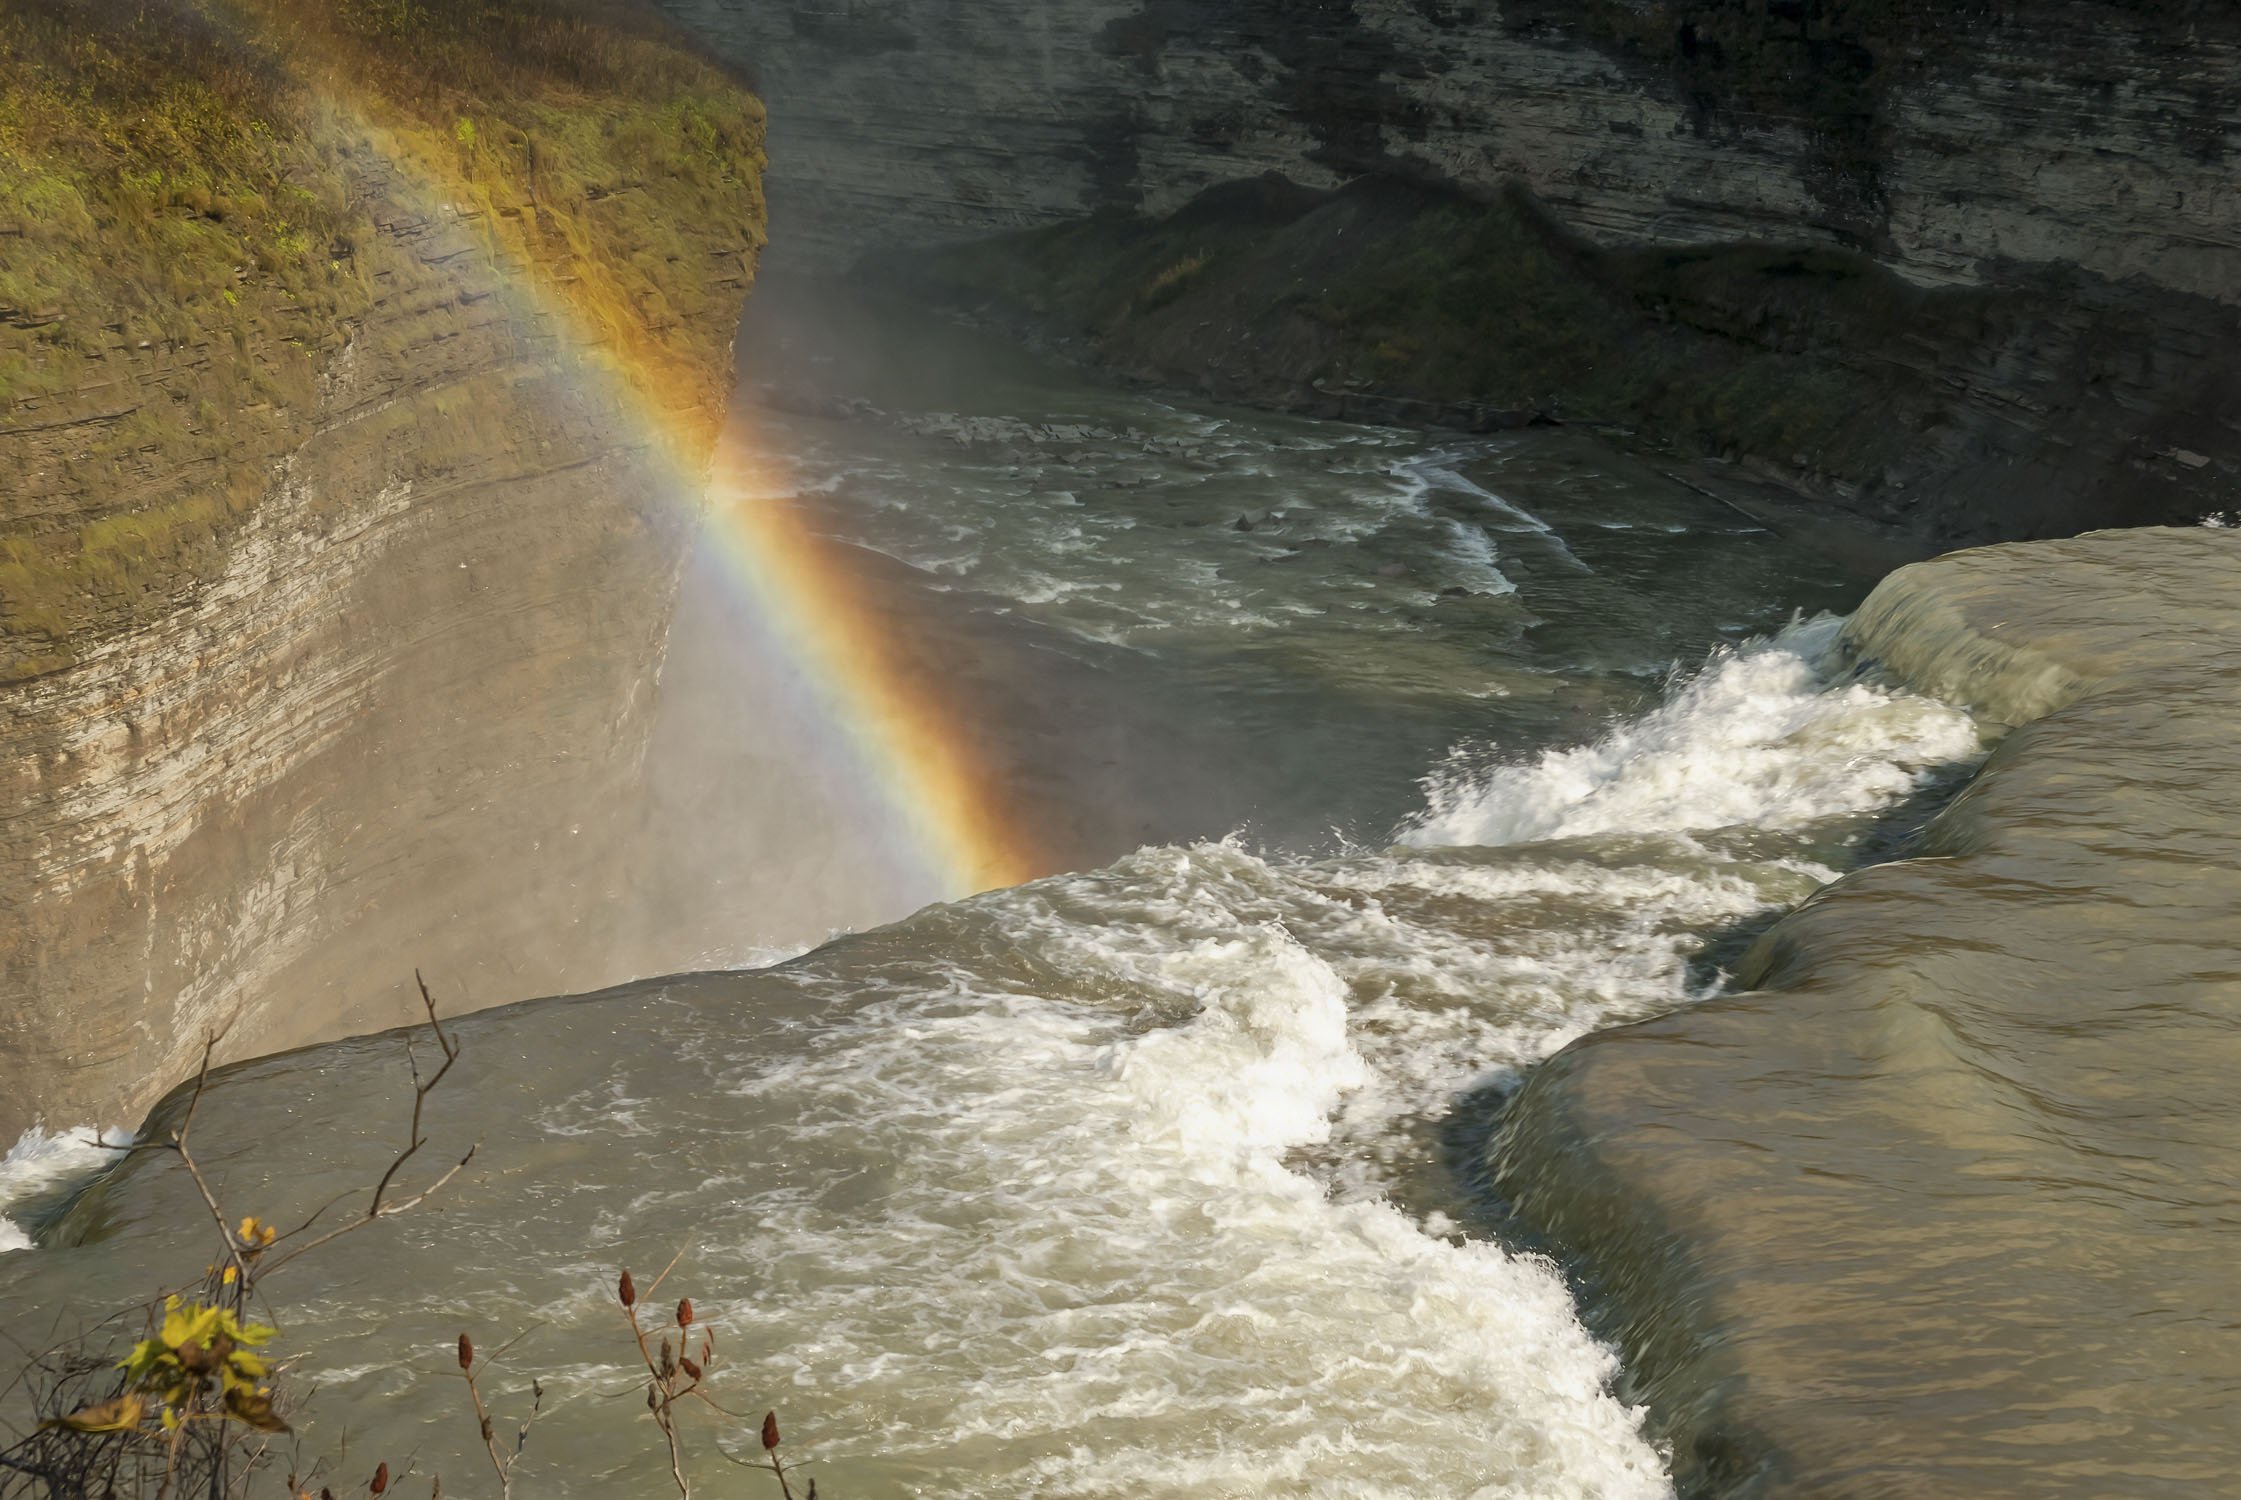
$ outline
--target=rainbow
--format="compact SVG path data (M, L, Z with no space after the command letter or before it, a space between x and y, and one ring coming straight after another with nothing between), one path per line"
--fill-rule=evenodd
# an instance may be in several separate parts
M1046 872L1032 842L1014 826L1003 796L974 756L937 684L902 664L841 545L816 531L791 475L757 434L749 412L730 412L704 475L693 471L689 456L706 451L706 440L679 404L662 403L660 372L633 365L627 349L606 348L635 421L671 459L673 492L686 504L708 550L755 617L757 643L784 653L795 677L808 686L822 739L852 760L860 785L880 800L897 845L916 867L919 888L944 901L1016 884ZM511 289L576 333L579 350L596 346L567 301L534 274L516 278Z
M821 715L846 739L869 784L879 790L934 888L949 898L1019 883L1045 871L1030 841L1015 827L992 780L970 754L937 687L902 665L863 597L864 582L842 564L831 541L814 533L792 500L793 486L736 414L718 451L705 517L706 536L755 609L766 638L781 645L820 699Z
M530 254L505 257L520 269L503 275L504 292L520 314L548 316L587 361L611 368L634 420L671 463L674 492L755 617L761 636L809 687L824 742L843 748L919 877L918 887L943 900L1016 884L1047 871L1033 842L1017 827L993 776L977 762L940 687L904 665L837 543L815 532L790 477L759 441L745 413L732 412L715 439L715 459L702 470L711 439L705 372L680 370L676 356L580 285L559 286ZM328 62L317 93L388 146L384 154L435 204L460 204L488 195L439 153L412 149L380 124L379 101L356 98L350 69Z
M704 544L754 614L758 643L784 653L795 677L808 686L824 742L844 750L862 783L887 808L886 822L934 899L952 899L1020 883L1046 871L1031 841L1014 826L1000 791L974 756L935 684L904 665L865 595L866 583L848 564L841 545L815 531L792 477L757 435L749 413L733 411L718 439L705 479L689 471L687 456L705 446L691 426L651 396L658 383L616 359L634 419L672 459L673 492L691 507ZM564 323L575 322L565 301L545 294L535 278L522 278L512 288Z

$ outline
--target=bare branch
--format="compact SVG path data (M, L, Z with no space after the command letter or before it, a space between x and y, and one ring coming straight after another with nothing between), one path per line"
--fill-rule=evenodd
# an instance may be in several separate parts
M649 1411L663 1434L668 1452L672 1477L683 1500L690 1500L689 1484L682 1472L680 1447L672 1407L675 1398L670 1380L647 1347L647 1340L653 1331L640 1327L635 1305L627 1305L621 1309L650 1377L647 1393Z
M689 1235L664 1269L642 1295L649 1299L657 1292L661 1284L681 1260L691 1242Z
M424 1081L420 1077L416 1055L412 1052L409 1034L407 1038L408 1061L411 1065L415 1086L415 1095L406 1148L397 1156L376 1186L368 1217L377 1217L386 1191L399 1170L426 1142L421 1133L422 1114L426 1098L449 1071L459 1056L458 1046L443 1032L433 999L420 972L416 969L415 978L429 1022L444 1056L443 1065Z
M251 1279L251 1269L230 1223L194 1159L188 1143L195 1117L206 1088L212 1059L223 1032L218 1031L207 1035L201 1064L181 1124L171 1132L170 1146L176 1152L211 1214L244 1293Z
M529 1325L492 1353L479 1355L477 1363L486 1368L496 1364L509 1351L532 1333L547 1325L545 1319Z
M265 1265L262 1274L271 1274L303 1254L376 1221L411 1211L448 1183L480 1151L478 1142L451 1168L411 1198L391 1202L387 1195L403 1167L428 1143L422 1127L426 1099L447 1075L461 1054L460 1044L443 1029L432 994L418 970L414 977L431 1030L443 1056L442 1065L423 1077L409 1033L405 1041L414 1087L413 1104L404 1146L394 1157L374 1187L370 1201L361 1216L286 1251ZM322 1207L295 1230L275 1241L281 1245L308 1231L340 1198Z
M470 1162L479 1150L479 1142L448 1170L413 1197L393 1203L373 1207L362 1217L340 1226L306 1243L294 1248L265 1267L263 1274L269 1275L300 1256L381 1219L402 1215L417 1207L444 1186Z
M510 1495L510 1464L502 1458L494 1437L494 1424L482 1398L474 1371L470 1368L464 1368L462 1375L468 1387L479 1425L479 1432L487 1454L500 1483L502 1497Z
M284 1243L309 1230L319 1219L343 1201L355 1195L358 1189L348 1189L324 1203L296 1227L279 1236L275 1243Z
M726 1416L742 1420L746 1419L747 1414L733 1411L716 1402L701 1389L695 1387L679 1394L692 1396Z

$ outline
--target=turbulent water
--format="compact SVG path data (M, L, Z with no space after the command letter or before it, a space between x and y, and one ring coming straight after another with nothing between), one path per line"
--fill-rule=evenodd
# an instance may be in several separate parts
M289 1344L320 1388L307 1439L467 1478L473 1435L447 1349L462 1328L490 1348L525 1327L500 1404L542 1373L558 1407L530 1441L539 1493L593 1495L659 1479L607 1286L621 1263L649 1276L683 1247L673 1282L719 1324L721 1400L693 1440L711 1482L772 1405L830 1494L1655 1496L1669 1491L1664 1461L1555 1267L1502 1238L1500 1210L1469 1171L1493 1108L1537 1062L1583 1032L1666 1011L1712 989L1739 941L1877 847L1897 808L1979 749L1970 719L1931 700L1828 674L1832 619L1866 584L1640 466L1563 432L1467 440L1256 416L1098 388L939 331L903 349L880 342L895 314L845 309L762 333L801 360L757 422L829 529L902 566L939 606L1055 658L1072 724L1050 753L1127 746L1130 773L1067 773L1116 804L1080 835L1102 866L926 910L765 969L664 981L464 1019L465 1075L439 1095L438 1148L483 1147L436 1211L339 1242L272 1287ZM208 1154L236 1211L284 1217L379 1169L407 1091L395 1037L342 1043L230 1069L201 1109ZM45 1227L43 1248L0 1259L9 1320L20 1331L200 1271L191 1188L161 1160L135 1157ZM33 1141L0 1166L0 1184L42 1172Z

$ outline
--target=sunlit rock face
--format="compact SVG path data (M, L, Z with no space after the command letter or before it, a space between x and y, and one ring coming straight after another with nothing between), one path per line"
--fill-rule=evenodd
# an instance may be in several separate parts
M316 390L293 433L250 422L203 464L253 499L203 569L108 623L74 633L60 662L9 659L0 723L0 1138L34 1123L128 1125L217 1038L222 1059L395 1024L418 1012L417 968L449 1011L598 985L639 971L647 915L627 883L635 805L677 583L729 369L710 368L658 423L608 362L588 357L560 302L537 289L567 267L496 253L471 221L489 211L357 139L344 143L332 192L364 213L371 235L348 249L368 301L345 327L315 330ZM9 523L24 525L31 498L134 512L136 497L70 488L71 437L116 396L153 404L213 361L208 347L113 350L92 389L60 392L0 438L0 456L23 481ZM690 285L716 305L725 347L752 272L754 246L729 225L694 226ZM152 450L135 480L158 497L180 482L179 464ZM237 350L255 361L303 330L250 324Z
M1310 385L1379 391L1440 410L1453 402L1608 423L1915 534L1947 542L2068 534L2093 525L2186 521L2241 504L2241 446L2222 415L2241 391L2228 351L2241 345L2241 211L2227 152L2241 120L2241 25L2186 7L2037 2L1982 15L1895 0L1778 8L1709 5L1348 3L852 0L663 0L676 18L756 71L772 107L772 212L785 262L841 268L863 256L1099 217L1161 219L1213 186L1274 172L1318 190L1377 175L1476 205L1521 194L1527 220L1560 249L1557 281L1496 323L1545 322L1630 361L1674 338L1698 342L1658 391L1609 393L1589 369L1527 369L1483 389L1421 389L1366 356L1424 334L1405 318L1332 340L1320 293L1404 253L1446 253L1412 230L1351 261L1343 214L1316 228L1328 263L1297 255L1252 274L1295 276L1315 337L1225 323L1219 306L1257 288L1215 264L1189 337L1146 357L1131 313L1099 323L1132 371L1295 406ZM1039 314L1052 299L1041 284L1015 289Z

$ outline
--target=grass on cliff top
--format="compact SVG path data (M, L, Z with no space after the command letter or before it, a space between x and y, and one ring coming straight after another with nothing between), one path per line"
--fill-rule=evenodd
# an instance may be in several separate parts
M605 348L622 373L665 411L694 413L695 442L711 441L728 382L731 319L714 308L720 277L694 259L693 243L713 237L738 249L747 273L764 238L762 105L646 9L591 0L460 0L334 0L328 5L246 0L319 92L358 111L384 135L379 143L421 178L431 199L480 217L490 244L532 270L543 291L574 314L580 341Z
M374 214L454 215L574 324L575 345L597 351L662 408L679 411L687 444L711 437L728 381L731 310L762 240L761 105L646 12L592 0L468 0L0 0L0 450L25 481L0 500L0 679L66 667L98 633L171 609L182 591L222 569L228 538L260 497L278 459L309 434L321 372L376 300ZM365 146L401 166L411 204L373 204L359 197ZM738 257L712 266L711 243Z
M124 338L185 342L234 320L237 273L246 267L282 274L296 294L332 287L322 262L346 205L302 185L314 163L296 125L298 103L275 54L230 32L200 8L67 3L63 0L0 0L0 322L27 333L0 345L0 420L10 402L70 388L84 373L69 356L106 354L105 330Z

